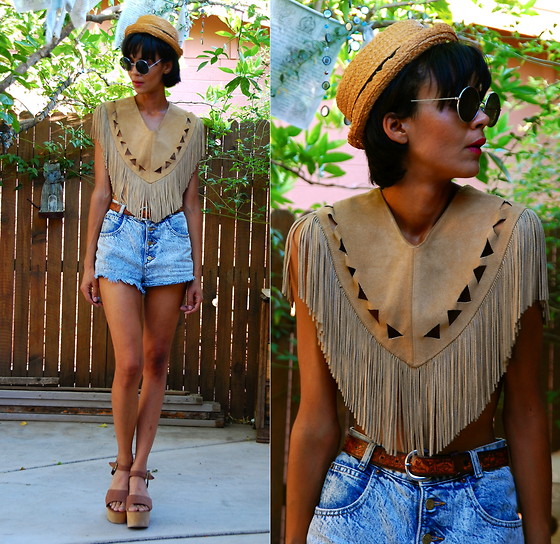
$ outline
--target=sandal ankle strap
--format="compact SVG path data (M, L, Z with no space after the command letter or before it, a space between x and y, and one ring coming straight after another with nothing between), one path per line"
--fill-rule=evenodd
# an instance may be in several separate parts
M139 477L146 481L146 486L148 486L149 485L149 481L154 479L154 478L150 471L131 470L130 473L130 477Z
M130 471L131 467L132 466L121 465L116 461L114 462L109 462L109 466L110 465L112 469L111 471L111 475L114 475L117 470L124 471Z

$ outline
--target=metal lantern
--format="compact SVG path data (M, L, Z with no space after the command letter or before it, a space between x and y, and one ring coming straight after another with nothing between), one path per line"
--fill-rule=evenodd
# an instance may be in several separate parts
M60 170L60 164L56 163L45 163L43 168L45 181L42 189L41 200L41 204L39 212L40 216L51 218L58 218L63 216L64 208L62 182L63 184L64 178Z

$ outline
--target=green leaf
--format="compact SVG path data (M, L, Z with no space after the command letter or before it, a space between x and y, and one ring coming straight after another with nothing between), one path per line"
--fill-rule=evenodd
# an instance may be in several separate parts
M307 145L311 146L315 144L318 140L321 132L321 125L322 124L318 123L310 130L312 131L306 131L306 141Z
M230 68L226 67L219 67L219 71L220 70L226 73L232 74L236 73Z
M323 157L322 162L325 163L329 162L334 163L341 162L349 160L353 158L353 156L347 153L341 152L332 152L330 153L326 153Z
M343 169L338 166L334 164L328 164L323 167L323 170L332 175L329 177L340 177L345 175L346 173Z
M488 155L492 160L498 167L500 170L505 176L507 180L511 183L512 179L510 174L507 168L504 163L498 156L493 153L489 152L487 152Z

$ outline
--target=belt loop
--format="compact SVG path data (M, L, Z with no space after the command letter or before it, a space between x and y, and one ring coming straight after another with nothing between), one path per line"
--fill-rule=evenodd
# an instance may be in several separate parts
M473 469L474 475L477 478L481 478L483 475L483 471L478 454L478 452L474 450L469 450L469 452L468 452L470 456Z
M113 199L112 202L120 206L119 212L118 210L119 215L121 215L123 214L126 207L126 204L123 204Z
M358 468L362 471L366 469L368 465L374 450L375 450L376 444L373 442L369 442L367 446L364 454L359 463Z

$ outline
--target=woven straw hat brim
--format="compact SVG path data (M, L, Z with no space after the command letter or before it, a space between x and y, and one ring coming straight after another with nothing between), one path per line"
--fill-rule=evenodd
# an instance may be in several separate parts
M444 23L437 23L430 27L426 27L416 20L408 20L395 23L380 33L355 56L346 69L339 83L336 98L338 107L351 123L347 141L356 148L363 149L363 135L366 123L373 105L383 91L401 70L409 63L433 45L458 40L456 33L450 26Z
M160 17L153 15L145 15L138 18L136 22L125 28L125 36L136 33L145 33L153 36L161 40L171 46L177 54L179 58L183 55L183 51L178 42L178 33L171 23Z

